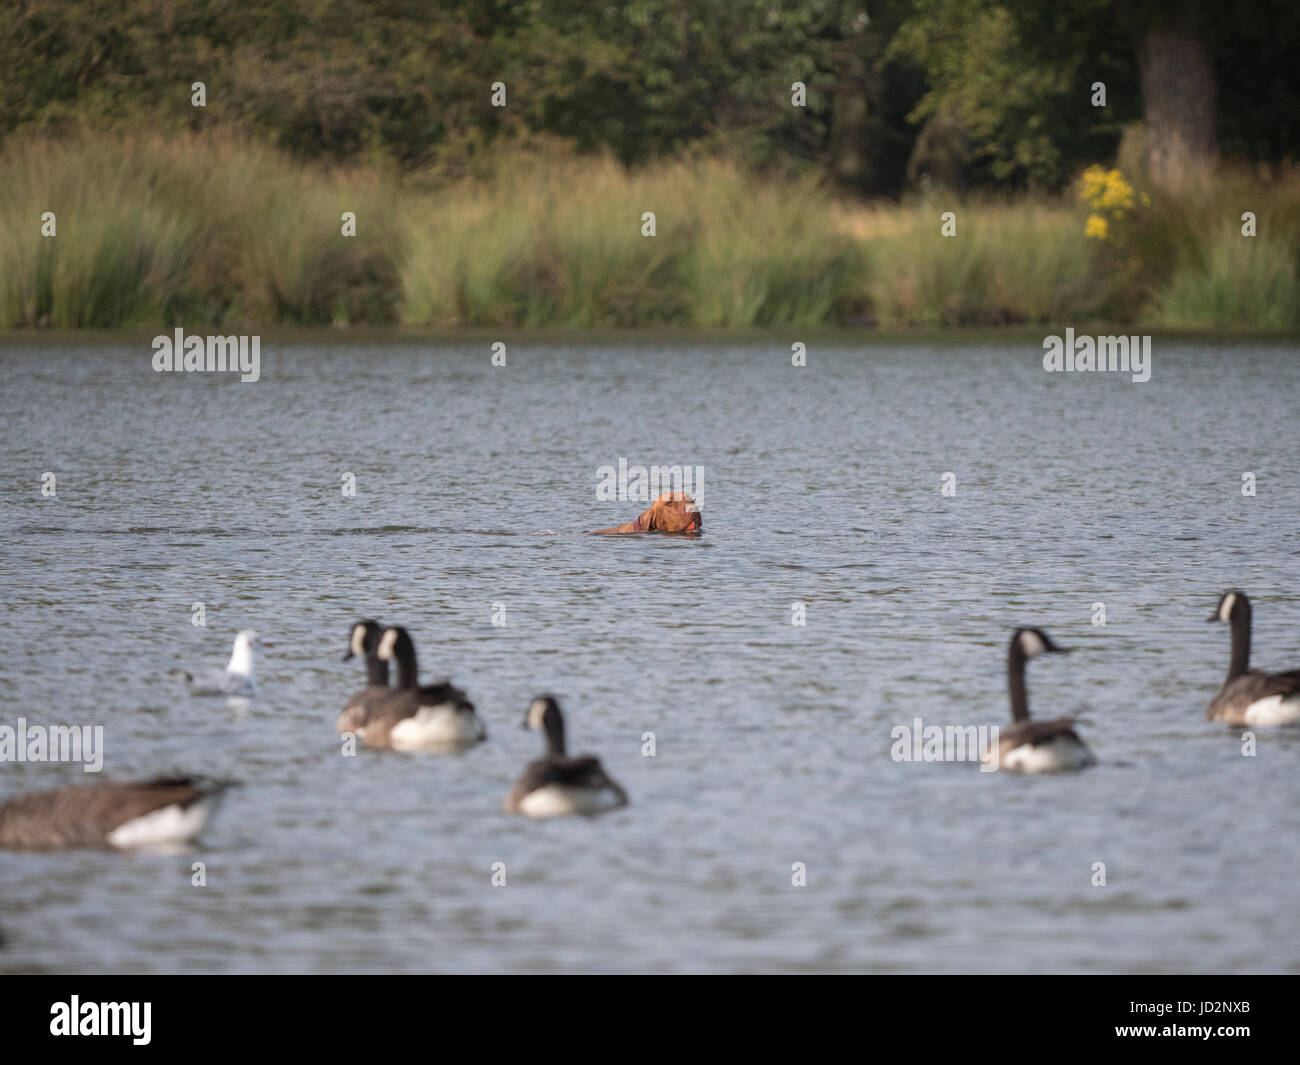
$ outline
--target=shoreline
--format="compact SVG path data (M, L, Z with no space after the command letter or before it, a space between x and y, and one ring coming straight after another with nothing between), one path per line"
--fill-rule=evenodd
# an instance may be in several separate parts
M675 344L705 342L732 347L753 347L757 341L778 356L789 356L789 343L820 339L840 348L850 343L871 346L916 342L966 344L1026 340L1037 346L1055 329L1073 328L1076 334L1110 335L1140 333L1156 340L1300 343L1300 329L1226 327L1217 329L1160 327L1134 323L1086 320L1078 322L1047 322L1034 324L894 327L858 326L776 326L723 329L687 326L569 327L564 326L496 329L478 326L430 328L410 325L277 325L262 329L245 325L265 343L314 346L399 344L464 347L469 342L481 341L489 355L492 341L513 343L640 345L665 340ZM0 330L0 347L100 341L115 345L139 342L146 351L156 336L170 333L180 326L158 324L102 328L13 327ZM213 326L185 326L186 333L217 334L236 331Z

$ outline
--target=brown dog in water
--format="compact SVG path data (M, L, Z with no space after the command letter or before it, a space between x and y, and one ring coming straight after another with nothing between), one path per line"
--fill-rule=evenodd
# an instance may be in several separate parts
M685 492L665 492L657 497L651 507L633 521L611 528L593 531L593 534L624 534L646 532L681 533L693 535L702 532L702 515L693 498Z

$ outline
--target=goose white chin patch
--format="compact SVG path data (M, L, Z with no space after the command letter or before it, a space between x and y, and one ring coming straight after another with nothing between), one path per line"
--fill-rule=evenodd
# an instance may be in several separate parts
M364 642L365 630L363 626L358 625L353 628L350 644L350 650L355 655L364 655Z
M394 629L389 629L384 632L378 646L377 653L379 658L386 660L392 657L397 637L397 631Z
M1035 633L1031 631L1023 631L1020 636L1020 648L1027 658L1033 658L1045 651L1046 647L1042 639Z
M1219 614L1219 620L1223 622L1229 621L1232 610L1237 600L1236 593L1230 593L1225 596L1221 602Z
M529 728L539 730L543 728L543 719L548 705L542 700L538 699L533 702L529 709L527 721Z

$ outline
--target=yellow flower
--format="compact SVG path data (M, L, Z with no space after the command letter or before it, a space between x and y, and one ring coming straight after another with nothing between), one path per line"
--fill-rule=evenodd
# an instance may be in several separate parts
M1121 222L1127 213L1135 209L1139 201L1139 195L1118 168L1107 169L1099 165L1094 165L1087 168L1080 177L1080 196L1092 210L1085 227L1085 236L1103 240L1108 239L1110 222ZM1143 206L1149 206L1151 198L1145 193L1141 193L1140 200Z
M1119 210L1130 208L1134 205L1134 189L1118 175L1118 172L1113 172L1114 176L1108 183L1107 191L1104 200L1104 205L1112 209Z
M1081 177L1081 187L1080 192L1081 198L1091 206L1097 206L1096 202L1103 196L1106 185L1107 173L1100 165L1093 165L1086 169Z

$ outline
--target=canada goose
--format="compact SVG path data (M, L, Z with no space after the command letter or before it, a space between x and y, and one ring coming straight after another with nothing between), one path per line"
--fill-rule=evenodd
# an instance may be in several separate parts
M259 635L256 631L250 629L239 632L235 638L231 657L225 669L212 668L198 674L184 673L191 695L219 695L252 696L256 694L256 684L254 674L256 654L263 647Z
M349 649L343 657L344 662L357 655L364 655L367 667L368 687L353 695L349 700L339 718L336 727L339 733L354 732L365 723L372 705L395 692L389 685L389 662L378 657L378 645L384 630L378 622L368 619L354 623L350 634Z
M556 700L548 695L533 700L525 716L523 727L545 731L547 739L547 755L530 763L505 800L505 810L537 818L575 814L596 814L627 805L628 797L624 790L607 775L596 757L589 755L566 757L563 719Z
M1244 591L1231 590L1224 594L1209 622L1231 622L1232 648L1230 665L1225 683L1206 709L1206 719L1238 725L1273 726L1300 722L1300 670L1271 674L1249 669L1252 607Z
M397 686L389 693L381 694L369 705L366 719L354 730L367 746L405 751L445 751L465 748L487 738L486 729L463 691L446 682L422 686L418 685L418 667L414 645L408 632L402 627L390 627L384 630L376 649L377 658L385 663L395 658L398 666Z
M187 776L136 782L104 782L19 795L0 805L0 847L30 850L48 850L82 847L111 847L123 849L184 843L199 834L231 782L199 782Z
M1066 649L1054 644L1044 631L1034 628L1020 628L1012 635L1008 655L1008 680L1013 726L1000 733L996 755L986 755L982 761L1002 769L1027 773L1079 769L1095 764L1096 759L1075 732L1072 719L1066 718L1044 721L1030 721L1025 683L1025 662L1043 653L1067 653Z

